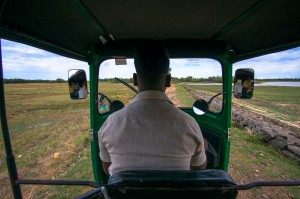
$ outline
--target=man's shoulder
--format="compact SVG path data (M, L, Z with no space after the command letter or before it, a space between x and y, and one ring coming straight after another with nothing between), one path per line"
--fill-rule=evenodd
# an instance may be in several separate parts
M129 106L126 106L120 110L117 111L110 114L111 115L107 118L111 120L114 119L124 118L122 117L126 116L127 107Z
M194 122L194 118L190 115L174 105L173 106L173 111L177 113L177 114L183 118L185 118L187 120L193 120Z

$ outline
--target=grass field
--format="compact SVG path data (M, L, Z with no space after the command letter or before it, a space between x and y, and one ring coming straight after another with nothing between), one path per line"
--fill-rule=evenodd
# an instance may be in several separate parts
M78 179L93 180L90 157L89 134L89 99L74 101L69 99L67 84L9 84L5 86L6 95L7 115L10 131L12 143L20 178L45 179ZM27 185L22 187L24 198L72 198L87 189L82 187L71 187L67 189L57 186L52 187L44 186L35 186ZM0 198L12 198L11 191L7 177L7 173L5 161L3 141L1 135L0 156L1 161L0 170L0 176L1 180L0 189Z
M247 107L252 111L266 116L279 121L281 123L294 128L299 132L298 135L300 136L300 87L291 87L275 86L277 87L269 86L257 86L254 90L254 94L252 100L238 100L233 97L233 102L240 105ZM193 89L197 89L209 92L216 92L220 91L220 86L187 86Z
M232 132L231 149L229 171L230 174L238 184L248 183L252 181L267 180L300 180L300 167L294 160L284 157L278 149L272 146L267 146L262 142L262 138L249 132L235 128L235 124L233 124ZM261 114L279 122L284 125L288 126L293 129L300 135L300 96L299 87L262 87L255 87L253 99L249 100L240 100L233 98L233 104L237 104L249 108L250 111ZM255 188L250 191L243 191L239 192L239 198L300 198L300 186L288 188L284 187ZM200 85L198 86L188 86L187 89L198 89L211 94L219 92L222 86L206 86Z
M73 101L69 97L67 84L9 84L5 85L7 114L12 143L20 178L47 179L93 180L90 152L89 137L89 99ZM231 155L229 172L238 183L245 183L255 180L277 180L300 179L300 169L296 162L282 156L278 150L274 148L261 143L259 138L233 127ZM85 187L57 186L37 186L27 185L22 187L24 198L72 198L92 188ZM263 90L259 92L260 88L256 87L254 100L247 101L248 105L260 107L261 103L255 100L265 101L277 107L268 106L269 112L277 110L279 104L285 104L299 110L299 92L285 89L286 96L283 103L280 99L279 89L269 90L274 94L267 94ZM274 188L259 188L241 192L239 198L300 198L300 187L287 188L276 187ZM0 140L0 198L13 198L7 174L3 141L1 135ZM106 90L99 90L115 99L120 99L127 104L134 96L133 91L123 90L123 84L106 84L114 90L111 94ZM177 87L177 94L180 101L190 104L193 100L183 87ZM280 114L291 114L286 120L293 123L299 120L299 111L283 111L279 110ZM276 96L273 101L271 96Z
M300 87L273 87L269 86L269 87L262 86L260 87L256 87L254 93L254 98L251 102L251 106L259 112L261 111L265 114L269 115L271 117L283 122L283 123L294 127L298 129L298 132L300 132ZM243 100L241 102L237 101L237 102L245 104Z

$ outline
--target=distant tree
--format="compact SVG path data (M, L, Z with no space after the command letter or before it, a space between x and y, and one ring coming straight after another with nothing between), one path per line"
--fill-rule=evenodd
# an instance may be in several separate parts
M192 82L193 78L192 76L187 76L186 79L187 80L185 81Z
M60 83L65 83L66 81L64 79L58 78L55 80L55 82Z

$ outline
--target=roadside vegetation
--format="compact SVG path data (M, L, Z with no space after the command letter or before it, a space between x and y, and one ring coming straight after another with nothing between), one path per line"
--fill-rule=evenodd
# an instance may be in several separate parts
M286 127L286 128L293 129L294 132L296 132L298 137L300 137L300 96L299 87L283 87L275 86L277 87L271 86L256 86L254 92L254 98L250 100L241 100L233 99L234 103L242 106L247 108L255 113L261 114L276 121Z
M296 161L284 156L279 149L269 145L265 145L262 139L259 135L254 135L246 130L237 129L233 124L232 132L231 145L230 162L228 171L237 184L246 184L255 181L265 181L300 180L300 168ZM271 198L278 199L295 198L300 198L300 186L295 187L261 187L239 192L238 198Z
M29 84L6 84L5 89L8 121L14 153L20 177L34 179L48 179L93 180L89 139L89 99L79 100L70 100L68 93L68 83L31 83ZM267 180L289 180L300 179L300 169L296 162L285 157L276 148L264 145L259 137L249 132L236 128L233 123L229 172L238 184L248 183L252 181ZM262 109L269 113L273 112L270 117L279 118L279 114L290 123L296 124L299 120L299 93L292 89L275 89L259 87L255 87L255 96L253 100L234 102ZM22 189L24 198L72 198L92 189L88 187L66 186L40 186L24 185ZM274 187L272 188L258 188L247 191L241 191L238 198L300 198L300 187ZM134 93L121 84L107 83L101 82L100 92L104 93L113 99L118 99L127 104L134 97ZM12 194L5 161L5 154L3 140L1 134L0 139L0 198L12 198ZM193 96L189 94L190 90L183 85L177 84L172 92L178 99L181 104L191 104L194 100ZM214 92L221 90L218 86L208 88L202 85L201 89ZM290 106L294 108L286 110L282 110ZM111 93L104 89L110 87ZM280 104L287 104L281 107ZM289 113L290 117L286 117Z
M250 100L240 100L233 98L233 104L237 104L249 109L250 111L267 116L268 117L279 122L284 125L288 128L296 129L296 133L297 131L300 138L300 96L299 87L273 86L256 86L254 89L254 97ZM195 89L200 90L206 92L215 93L220 92L221 86L188 85L186 89Z

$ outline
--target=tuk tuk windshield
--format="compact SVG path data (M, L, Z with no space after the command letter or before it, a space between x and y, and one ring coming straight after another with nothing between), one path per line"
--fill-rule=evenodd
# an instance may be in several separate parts
M213 59L203 58L188 58L186 59L171 59L170 62L171 86L167 88L166 93L170 99L177 107L184 108L191 108L196 99L201 99L210 100L210 98L218 93L223 92L222 71L221 63ZM134 91L124 84L124 81L137 90L139 89L133 85L133 73L135 73L134 60L132 59L125 59L119 60L111 59L105 61L100 64L98 83L98 110L100 114L109 112L109 105L113 100L118 100L127 105L132 101L136 94ZM211 102L209 112L220 113L222 110L222 94Z

